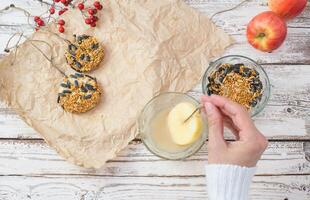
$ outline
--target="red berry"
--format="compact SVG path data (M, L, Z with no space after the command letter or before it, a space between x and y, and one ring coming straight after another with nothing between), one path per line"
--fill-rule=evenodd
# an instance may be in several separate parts
M95 1L95 2L92 4L96 7L101 5L99 1Z
M92 22L90 18L86 18L85 21L86 24L91 24Z
M88 11L89 14L92 15L93 15L97 13L97 10L95 9L89 8Z
M65 25L65 21L63 19L59 19L61 20L58 20L58 24L62 26Z
M78 6L79 9L82 10L84 9L84 4L83 3L79 3Z
M98 17L96 16L92 16L94 15L90 16L89 18L91 21L92 22L97 22L98 21Z
M43 20L39 19L37 22L38 26L44 26L45 24Z
M99 9L97 10L102 10L103 8L103 6L101 5L95 8Z
M58 31L61 33L63 33L65 30L63 26L59 26Z
M60 0L54 0L55 4L56 3L60 2Z
M92 27L96 27L96 22L93 22L89 25Z
M35 23L36 22L41 19L40 18L39 16L35 16L34 19Z
M99 1L95 1L94 4L93 4L96 9L101 10L102 10L103 7L102 6Z
M49 10L50 14L54 14L55 12L55 8L53 7L52 6Z
M60 10L58 14L61 15L67 11L68 9L69 8L65 8L61 10Z
M64 4L67 3L67 0L60 0L60 2Z

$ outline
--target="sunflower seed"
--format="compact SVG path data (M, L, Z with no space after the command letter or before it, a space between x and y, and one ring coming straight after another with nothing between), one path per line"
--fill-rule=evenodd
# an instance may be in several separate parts
M84 34L83 36L82 34L82 39L88 39L90 36Z
M74 84L77 88L79 85L78 81L76 80L75 79Z
M85 87L89 90L95 91L95 89L92 85L88 84L85 84Z
M243 65L241 64L236 64L233 66L233 70L235 73L239 73L240 71L240 67Z
M71 84L69 80L67 80L67 88L71 88Z
M92 47L90 47L94 50L98 49L99 48L99 44L97 42L96 44L92 44Z
M84 77L84 74L79 73L75 73L75 76L80 77Z
M58 96L60 97L62 97L67 96L63 93L59 93Z
M249 104L253 107L255 107L256 106L258 102L255 100L254 100Z
M90 94L83 97L85 99L89 99L93 96Z
M243 71L242 76L245 77L250 77L251 75L251 70L248 68L244 68Z
M80 60L84 60L85 58L85 54L83 54L80 56Z
M208 77L208 81L211 82L214 80L210 77Z
M70 77L76 79L77 79L77 76L76 76L72 74L71 73Z
M87 77L93 80L96 80L96 78L94 78L88 75L84 75Z
M81 89L82 92L87 93L89 91L82 85L80 89Z
M78 43L81 44L83 39L83 37L82 36L78 36L77 39Z
M60 101L60 96L58 96L57 101L58 104Z
M71 44L68 46L69 52L71 55L75 55L77 53L75 53L77 49L77 47L73 44Z
M63 90L64 95L65 94L69 94L73 92L72 91L68 90Z
M254 93L255 92L257 91L257 88L253 85L250 86L250 91Z
M64 83L61 83L61 87L68 88L68 85Z
M82 36L78 36L77 39L78 43L81 44L83 40L87 39L90 37L86 35L80 35Z
M88 54L85 58L85 59L87 62L91 61L90 55L89 57Z
M79 67L77 68L82 68L82 64L80 62L76 61L75 64L75 66Z

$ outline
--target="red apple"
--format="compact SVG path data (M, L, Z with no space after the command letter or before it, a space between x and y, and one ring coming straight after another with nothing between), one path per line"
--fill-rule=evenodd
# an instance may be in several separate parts
M268 3L268 5L271 11L275 12L278 15L285 20L287 20L292 19L297 16L303 11L307 4L307 0L269 0Z
M259 14L253 18L250 22L247 27L247 34L248 42L255 48L265 52L271 52L276 49L279 48L284 41L286 37L287 33L287 27L285 21L281 19L278 15L271 11L267 11Z

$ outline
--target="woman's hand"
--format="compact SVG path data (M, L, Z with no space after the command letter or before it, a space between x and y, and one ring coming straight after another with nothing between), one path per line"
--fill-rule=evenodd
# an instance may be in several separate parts
M202 102L204 106L208 120L209 131L208 154L208 164L229 164L250 167L254 167L267 147L268 146L268 142L264 136L255 126L248 113L244 107L223 97L215 95L202 97ZM236 141L226 141L223 136L224 126L230 129L236 138Z

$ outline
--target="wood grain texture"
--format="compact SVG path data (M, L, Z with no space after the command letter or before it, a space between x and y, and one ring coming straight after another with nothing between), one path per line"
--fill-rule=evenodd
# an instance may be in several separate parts
M164 200L183 200L187 199L194 200L204 200L208 199L205 189L206 185L204 177L130 177L126 178L120 177L99 177L71 176L40 176L36 177L14 176L7 177L3 175L0 179L0 194L3 200L19 199L28 200L57 200L61 199L70 200L139 200L143 199ZM251 189L251 200L282 200L286 199L293 200L308 200L310 197L310 175L305 176L285 176L279 177L275 176L267 177L255 177Z
M249 22L251 18L260 12L268 9L266 0L262 1L259 0L251 1L252 0L235 10L217 15L214 19L214 22L235 38L236 42L225 54L240 54L251 57L261 63L291 63L310 64L310 59L308 55L310 54L310 19L306 17L310 15L310 6L308 6L301 16L289 22L288 27L289 27L287 39L281 48L272 54L262 53L254 49L247 43L245 35L247 23ZM21 12L16 12L6 15L0 16L0 24L7 26L0 26L0 49L3 49L5 43L12 33L23 31L30 33L32 32L32 28L27 25L27 20ZM185 2L196 9L209 16L215 13L232 7L238 4L241 0L233 0L221 1L221 3L215 0L186 0ZM13 3L30 11L35 15L46 11L46 6L39 3L32 0L8 0L6 4L1 4L0 8Z
M98 170L84 169L74 166L60 158L54 150L50 149L37 133L23 122L12 109L0 102L0 200L57 200L61 199L70 200L127 200L156 199L160 200L207 199L204 170L204 166L207 161L207 146L205 145L198 153L184 161L173 161L163 160L153 155L138 141L133 142L114 159L107 163L105 167ZM249 2L235 10L215 16L213 21L236 39L236 43L226 51L225 55L232 54L241 54L263 63L270 77L272 85L272 94L271 99L263 113L256 117L255 121L258 126L270 139L285 141L271 142L258 165L257 173L251 188L251 200L310 200L310 72L310 4L301 16L288 23L288 36L283 46L272 54L258 52L247 43L245 35L246 25L253 16L262 11L267 10L267 0L249 0ZM30 34L34 31L27 23L25 16L20 12L10 12L0 16L0 58L2 57L1 52L12 33L21 32ZM219 11L231 8L242 0L184 0L191 6L209 16ZM38 0L1 0L0 9L12 3L31 11L35 16L47 10L47 5L38 3ZM198 99L201 94L201 87L199 83L189 94Z
M263 65L270 78L272 87L271 88L271 98L265 110L255 118L255 122L264 134L271 139L284 140L290 139L301 140L310 139L310 77L310 66L300 65ZM16 115L14 111L6 106L2 103L0 103L0 138L41 138L34 130L29 127ZM189 94L197 99L202 95L201 86L199 83Z
M103 168L98 170L88 169L83 169L72 165L58 156L55 151L50 149L43 141L0 141L0 175L25 175L64 174L62 175L74 174L112 176L121 176L125 177L138 176L173 176L177 177L204 176L204 167L207 161L207 144L197 153L193 156L183 161L174 161L164 160L155 156L151 153L139 142L133 142L124 150L120 152L116 158L108 162ZM264 154L258 165L257 175L285 175L289 174L300 175L310 175L310 142L271 142L268 149Z

